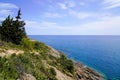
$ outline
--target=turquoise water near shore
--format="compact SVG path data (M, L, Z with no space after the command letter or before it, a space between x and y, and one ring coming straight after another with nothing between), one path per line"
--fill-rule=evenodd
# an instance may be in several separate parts
M43 35L45 36L39 35L29 35L29 38L44 42L45 43L60 51L64 52L68 57L73 59L74 60L79 61L86 65L91 67L105 74L108 80L120 80L120 36L69 36L53 36Z

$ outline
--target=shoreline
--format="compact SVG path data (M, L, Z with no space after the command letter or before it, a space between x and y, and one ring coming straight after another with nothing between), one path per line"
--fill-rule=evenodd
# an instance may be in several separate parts
M79 63L82 64L84 66L88 67L89 68L95 71L95 72L97 72L98 74L101 74L105 78L105 80L107 79L107 76L102 72L101 71L91 66L89 66L83 62L78 60L74 60L73 58L70 58L70 59L72 59L74 63L75 62L75 63ZM69 58L69 57L68 57Z
M106 80L106 78L105 75L97 71L98 71L80 62L73 61L74 62L75 68L79 69L80 70L80 72L78 72L79 74L84 74L84 75L91 75L89 76L91 80L92 79L92 80ZM82 72L81 72L82 71Z
M89 71L93 74L101 78L100 80L106 80L107 79L106 75L98 70L95 69L95 68L88 66L83 63L79 62L81 61L76 61L72 59L75 65L79 66L81 69L82 67L88 69L88 71Z
M74 65L75 71L75 75L74 73L76 80L106 80L104 74L101 73L93 68L90 67L84 64L79 61L79 62L73 59L72 59L65 54L65 53L54 48L53 47L46 44L50 49L51 47L52 52L50 53L55 52L54 56L52 53L53 56L59 57L61 53L62 54L65 55L67 58L72 60ZM55 56L55 54L56 54L56 55Z
M95 75L97 77L98 77L97 80L107 80L107 78L106 75L100 71L90 66L87 65L80 61L77 60L74 60L74 59L67 56L65 53L56 49L50 46L48 46L55 50L58 51L59 53L64 54L68 59L71 59L73 61L75 67L83 69L83 71L85 70L86 71L87 70L89 72L90 71L93 74L93 77ZM94 79L91 79L94 80ZM99 79L99 78L101 78ZM96 80L96 79L95 80Z
M106 76L104 74L97 70L89 66L88 66L81 62L76 60L72 59L65 54L65 53L58 50L50 46L48 47L52 48L55 52L56 50L58 54L64 54L67 58L72 60L74 64L75 70L76 75L75 73L76 77L76 79L78 80L82 79L80 80L106 80Z

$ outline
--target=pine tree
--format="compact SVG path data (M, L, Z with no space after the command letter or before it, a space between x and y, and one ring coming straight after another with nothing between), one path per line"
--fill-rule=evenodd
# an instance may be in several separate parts
M7 41L12 41L10 37L12 33L11 29L12 31L11 27L12 29L12 23L13 19L10 19L10 14L2 23L0 29L1 39L4 41L9 42Z
M11 16L9 16L1 23L0 28L0 37L2 41L11 42L16 44L20 44L23 38L28 36L26 36L25 27L24 29L25 22L24 21L20 21L21 17L20 18L21 14L21 10L18 10L18 15L16 16L16 20L12 20L14 19L9 17Z

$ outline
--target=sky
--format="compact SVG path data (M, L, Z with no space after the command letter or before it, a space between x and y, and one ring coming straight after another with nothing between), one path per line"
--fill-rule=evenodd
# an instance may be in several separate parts
M21 13L22 13L21 17L26 23L25 28L28 35L120 35L120 0L0 0L0 21L2 21L9 15L11 15L11 17L15 17L17 14L18 9L21 8Z

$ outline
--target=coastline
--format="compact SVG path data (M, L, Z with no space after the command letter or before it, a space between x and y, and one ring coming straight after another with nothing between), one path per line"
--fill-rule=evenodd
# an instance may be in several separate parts
M87 67L92 70L98 74L100 74L103 78L103 80L107 80L107 77L104 73L97 69L91 66L89 66L83 62L82 61L74 60L73 58L69 58L72 59L74 63L78 63L86 67Z
M84 72L85 70L85 73L89 74L87 75L92 74L92 78L96 78L95 77L97 78L92 80L106 80L106 75L105 75L99 71L91 67L84 64L80 62L75 62L77 61L73 60L75 65L75 67L77 67L83 70Z
M75 72L75 76L76 80L106 80L105 77L105 75L96 70L95 69L88 66L82 63L72 59L68 57L67 58L72 60L74 64ZM50 53L54 52L56 53L51 55L58 57L59 57L60 54L64 54L66 56L63 52L60 51L53 48L54 47L49 46L46 44L48 47L52 49L52 52Z

